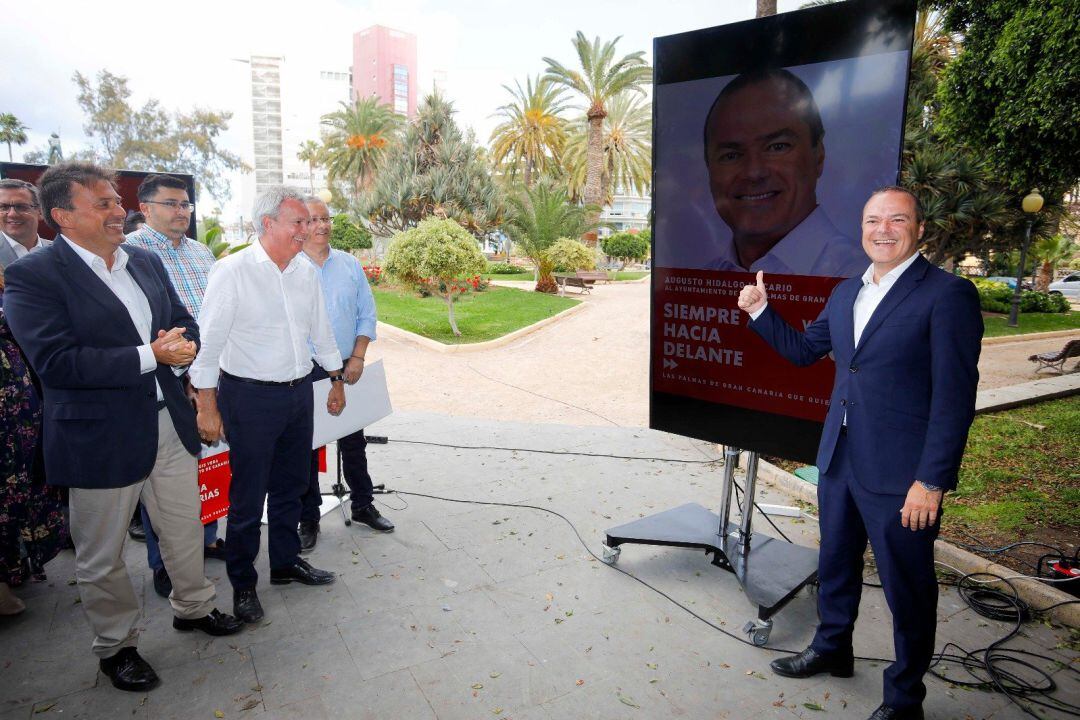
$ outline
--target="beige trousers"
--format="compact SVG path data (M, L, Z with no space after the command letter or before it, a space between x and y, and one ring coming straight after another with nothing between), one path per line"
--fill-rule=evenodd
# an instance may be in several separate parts
M170 602L177 617L198 619L214 609L215 587L204 575L203 534L200 519L201 509L197 480L197 460L186 449L178 437L167 408L158 413L158 447L155 465L147 478L130 486L112 489L71 489L69 498L71 535L76 548L76 573L82 606L95 636L92 647L94 654L101 658L110 657L124 647L137 645L136 625L140 614L139 604L123 558L123 546L128 525L138 500L142 500L158 536L163 562L173 584Z

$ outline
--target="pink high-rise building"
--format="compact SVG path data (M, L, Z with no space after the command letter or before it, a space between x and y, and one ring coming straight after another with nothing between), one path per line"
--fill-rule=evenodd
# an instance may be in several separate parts
M376 25L355 33L353 39L353 89L356 99L373 96L379 97L383 103L391 105L396 112L412 118L416 113L417 64L416 37L412 34Z

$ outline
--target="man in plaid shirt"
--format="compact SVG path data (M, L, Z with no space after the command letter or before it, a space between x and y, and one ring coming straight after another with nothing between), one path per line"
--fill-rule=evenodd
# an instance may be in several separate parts
M160 257L181 300L194 318L198 321L210 269L215 260L207 246L184 236L189 227L194 206L189 197L187 183L179 178L167 175L150 175L143 180L137 191L141 212L146 216L146 225L126 236L126 243L154 252ZM161 597L168 597L173 587L161 558L156 535L143 508L143 522L146 532L148 563L153 571L154 589ZM204 557L224 560L224 540L218 538L218 524L216 520L204 526Z

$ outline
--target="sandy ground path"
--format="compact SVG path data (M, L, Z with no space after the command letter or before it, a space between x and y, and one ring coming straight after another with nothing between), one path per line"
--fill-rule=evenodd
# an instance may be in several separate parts
M590 295L581 297L587 308L504 347L475 352L448 355L384 335L369 349L370 358L384 360L394 408L401 410L435 412L458 416L537 423L645 427L648 423L648 328L649 282L598 284ZM1037 379L1028 355L1060 349L1067 338L1054 338L984 346L980 367L980 388L1001 387ZM506 283L528 289L531 283Z

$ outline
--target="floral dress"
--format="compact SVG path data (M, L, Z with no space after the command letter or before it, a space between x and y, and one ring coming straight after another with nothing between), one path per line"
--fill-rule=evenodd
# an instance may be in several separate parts
M26 363L12 336L4 315L0 309L0 583L17 586L25 582L28 574L43 577L42 567L58 553L67 532L62 510L61 489L46 485L39 450L42 416L41 406Z

